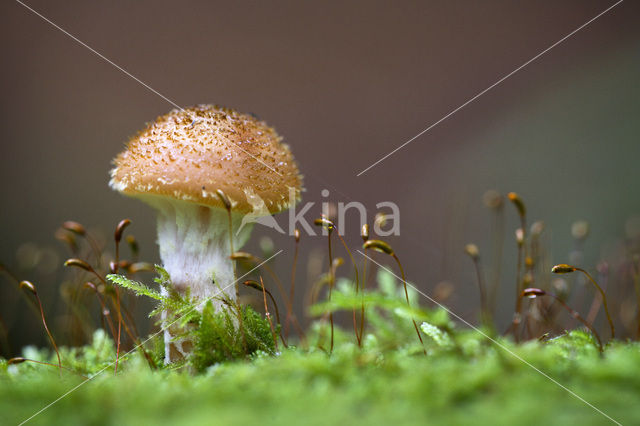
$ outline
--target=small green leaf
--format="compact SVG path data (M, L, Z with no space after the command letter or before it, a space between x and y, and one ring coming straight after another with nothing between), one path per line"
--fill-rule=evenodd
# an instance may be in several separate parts
M451 347L452 343L450 336L446 332L442 330L438 327L427 322L423 322L420 327L422 331L434 341L438 346L445 347Z
M167 298L156 291L139 282L129 279L122 275L114 274L108 274L106 277L108 280L124 288L131 290L138 296L143 295L154 299L160 301L165 301Z

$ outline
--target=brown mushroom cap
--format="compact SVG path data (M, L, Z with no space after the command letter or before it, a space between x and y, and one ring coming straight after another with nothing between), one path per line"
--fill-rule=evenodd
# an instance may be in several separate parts
M282 138L268 125L252 116L229 109L210 105L199 105L181 110L174 110L167 114L159 117L129 141L126 149L114 159L115 168L111 170L111 187L127 195L140 197L154 195L215 207L225 208L215 190L221 190L230 199L234 211L245 213L255 211L263 200L268 212L273 214L291 207L289 192L293 191L296 202L300 196L302 178L288 146L280 142Z

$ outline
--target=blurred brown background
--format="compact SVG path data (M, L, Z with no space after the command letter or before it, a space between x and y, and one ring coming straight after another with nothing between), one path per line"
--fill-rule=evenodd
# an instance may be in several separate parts
M360 200L370 208L369 220L374 220L376 202L391 200L401 207L401 236L389 240L404 262L410 280L430 294L443 279L453 283L456 291L446 303L469 320L477 318L478 298L472 264L461 250L468 241L477 242L484 256L490 252L491 215L481 201L485 190L516 191L526 200L531 219L544 219L550 256L557 263L566 261L573 244L569 228L577 218L589 221L592 233L585 245L584 266L591 268L635 226L629 219L640 214L639 180L640 90L640 3L626 1L492 90L358 178L356 174L614 3L610 1L464 1L320 3L312 2L247 3L243 2L52 2L31 0L27 4L179 105L216 103L256 114L278 129L292 149L306 178L305 201L317 201L309 220L320 214L321 189L330 189L332 201ZM140 203L120 196L107 187L109 164L133 132L174 107L14 1L0 4L2 111L0 118L0 196L0 260L23 279L31 279L37 284L56 333L63 335L67 308L58 295L65 250L52 234L64 220L75 219L109 237L117 220L130 217L145 260L157 261L154 212ZM47 344L40 324L5 276L0 279L0 310L14 355L24 344ZM516 247L512 237L517 222L513 208L507 204L500 324L506 324L512 308ZM280 272L288 275L294 242L267 229L257 229L249 249L256 250L261 234L286 251L277 261ZM312 279L305 276L306 260L314 247L324 248L324 238L303 238L299 282L302 289ZM35 244L46 264L33 268L27 255L32 249L24 243ZM360 241L356 222L346 224L348 239L355 247Z

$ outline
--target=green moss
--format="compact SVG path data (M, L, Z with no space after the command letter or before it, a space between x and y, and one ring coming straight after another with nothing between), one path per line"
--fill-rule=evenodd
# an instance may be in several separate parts
M379 288L364 295L368 321L362 349L357 347L351 331L335 328L335 350L330 356L314 344L327 338L327 321L315 321L308 334L310 349L290 346L276 351L268 321L250 308L242 308L243 338L235 316L227 311L215 312L209 303L199 315L199 326L194 333L195 348L191 363L198 375L186 369L152 369L137 351L122 359L117 377L113 373L113 345L103 331L96 332L93 343L85 348L61 349L63 363L92 380L65 371L61 379L56 368L26 362L12 366L0 361L0 424L17 424L78 385L82 385L34 418L30 424L221 424L296 424L315 425L338 424L360 425L407 424L582 424L604 424L611 422L593 406L623 424L640 424L640 344L614 341L600 354L590 333L577 329L542 342L532 341L520 345L498 336L497 345L476 331L455 326L443 310L408 309L398 284L382 273ZM349 310L363 302L363 297L352 292L350 283L344 281L336 290L331 301L315 307L314 312ZM25 357L55 363L55 356L48 351L26 348ZM410 317L421 321L427 357L416 337ZM567 388L588 402L592 407L569 392Z
M229 311L215 312L213 305L209 301L201 314L199 327L193 333L195 344L194 352L189 361L198 372L202 372L209 366L226 361L236 360L261 351L267 354L275 354L275 345L269 323L250 307L244 307L240 309L242 316L242 323L240 327L237 316L233 316Z
M139 355L124 362L117 377L110 371L98 376L61 400L34 419L33 424L264 424L327 424L341 422L348 424L530 424L553 423L605 424L608 419L529 367L494 346L487 346L474 356L435 352L426 357L420 354L411 356L395 351L383 353L373 350L359 350L353 344L342 343L331 356L319 351L285 350L277 357L256 355L250 361L216 364L198 376L178 371L151 371ZM535 343L517 346L505 341L500 342L613 418L625 424L637 424L640 420L640 410L637 405L640 388L640 347L636 344L615 344L608 348L603 359L596 353L574 353L569 357L564 350L575 338L569 334L550 344ZM81 382L83 378L66 373L61 380L55 368L24 363L19 365L0 367L0 423L13 424L23 420ZM97 369L107 357L93 365Z

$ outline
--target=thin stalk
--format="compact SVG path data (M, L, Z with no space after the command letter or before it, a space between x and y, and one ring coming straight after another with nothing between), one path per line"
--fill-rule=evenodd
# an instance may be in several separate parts
M538 288L525 288L520 295L521 299L525 297L530 298L535 298L543 296L550 296L568 311L571 315L573 317L579 321L589 329L596 339L601 353L603 352L603 347L602 342L598 334L591 324L587 321L576 311L567 305L562 299L558 297L553 293L547 292Z
M73 266L77 267L91 273L101 281L106 288L110 287L109 283L88 263L80 259L72 258L65 261L64 265L68 267ZM113 287L115 291L115 304L118 317L118 328L120 331L122 324L120 323L125 321L122 316L122 312L118 288L117 286ZM135 323L125 305L124 312L137 334L137 330L135 327ZM131 332L127 324L125 322L124 327L129 333L132 341L136 341L136 339ZM119 331L118 335L120 335Z
M126 227L132 223L129 219L124 219L118 223L114 232L115 252L115 257L114 264L112 267L112 273L117 274L120 263L120 250L119 252L121 238Z
M307 293L308 298L307 307L315 304L324 285L329 285L331 272L328 272L320 277L318 281L314 282ZM334 259L332 267L334 275L337 276L336 270L345 262L339 257Z
M397 264L401 273L402 283L403 283L404 291L407 303L410 309L411 307L410 301L409 299L404 270L401 263L399 259L395 253L391 253L392 258L393 257ZM418 326L414 318L412 316L412 321L416 332L419 339L423 347L423 351L425 355L427 355L426 350L424 347L424 343Z
M496 300L498 289L500 286L502 261L504 241L504 236L505 230L502 204L495 211L494 227L493 234L492 260L493 264L492 271L492 280L491 287L489 290L489 308L492 314L495 315Z
M275 283L278 289L280 295L287 305L291 303L282 282L272 268L268 266L265 260L252 254L245 252L236 252L231 255L231 259L235 260L244 259L248 260L260 266L260 268L265 270ZM291 319L296 329L296 331L301 340L305 339L302 329L298 322L296 315L292 312Z
M477 282L479 288L481 309L482 322L486 324L486 325L490 325L492 321L487 303L487 298L485 290L484 278L481 270L481 266L478 258L474 258L473 261L475 267Z
M365 256L363 264L362 283L362 290L361 294L362 299L361 310L360 334L361 340L364 334L365 318L365 307L364 300L366 288L366 284L367 260L368 260Z
M253 280L246 280L243 284L247 286L255 289L262 292L266 293L269 297L273 305L275 310L276 318L277 323L282 324L278 306L272 293L265 287L262 278L260 284ZM280 337L284 346L288 347L286 341L281 332ZM265 312L269 312L268 311L265 304Z
M243 313L241 305L237 302L231 302L223 298L222 301L228 305L236 314L239 322L239 326L241 333L243 344L243 348L246 354L248 351L248 344L246 339L246 335L243 318Z
M105 316L107 319L107 323L111 332L113 338L116 339L116 335L113 323L108 309L105 304L104 300L100 294L94 283L88 282L85 285L85 286L92 289L95 293L99 301L101 308L101 317L104 321Z
M117 373L119 361L119 357L121 341L121 330L122 322L121 308L119 291L117 287L115 289L117 304L118 326L117 336L116 353L116 359L115 364L114 375L118 374Z
M361 340L364 334L365 316L365 304L364 300L366 288L366 277L367 257L364 257L363 264L362 288L361 312L360 317L361 321L360 326L360 334ZM369 223L362 224L360 236L365 244L368 241L370 236L369 227Z
M62 375L62 367L61 360L58 348L52 335L47 325L42 304L35 287L31 282L27 281L23 281L20 283L20 287L24 287L28 289L35 297L37 301L41 316L42 321L44 328L55 351L57 356L59 369L60 369L60 375Z
M331 302L332 292L333 288L335 284L335 277L333 269L333 260L331 240L331 236L332 232L329 229L328 236L328 246L329 268L330 272L329 283L329 288L328 301ZM333 351L334 345L334 327L333 312L329 313L330 326L331 330L330 335L330 353L334 352Z
M608 307L606 296L603 290L593 278L590 274L583 269L575 267L575 269L583 273L593 284L597 288L601 295L603 304L607 318L611 331L611 338L614 339L615 337L615 330L614 326Z
M266 291L262 278L263 277L260 277L261 289L262 289L264 304L265 314L268 320L270 327L276 351L278 351L278 343L275 331L268 308L267 304ZM274 302L274 307L275 305L275 300Z
M601 293L596 293L591 304L587 314L587 321L592 322L594 322L596 317L600 310L600 308L602 304L602 298L600 294Z
M242 338L243 344L243 349L246 355L248 352L248 346L244 327L243 316L242 308L240 304L230 300L223 295L219 299L222 303L228 307L230 315L234 315L237 317ZM223 348L227 357L231 357L233 355L225 348ZM219 289L221 287L217 284Z
M521 322L521 316L522 306L521 299L519 296L522 290L521 279L521 274L523 251L523 244L518 244L517 272L516 277L516 296L517 294L515 310L510 330L513 331L516 342L518 342L517 330Z
M556 301L562 305L573 317L579 321L588 328L595 337L598 343L600 352L603 352L603 345L600 338L598 334L591 324L582 317L578 312L574 310L570 307L563 301L554 294L552 293L546 293L550 296Z
M278 307L274 297L270 291L265 287L262 280L261 279L262 288L264 292L268 295L274 307L276 316L276 320L278 324L281 324L281 321ZM285 345L286 347L286 342Z
M289 335L289 328L291 320L291 316L293 309L293 305L295 286L296 269L299 252L299 247L300 233L298 229L296 229L294 234L295 236L295 244L294 255L291 273L291 282L289 298L287 306L287 317L286 315L284 334L287 339Z
M309 306L313 305L318 298L321 291L324 285L330 286L330 280L331 272L326 272L318 281L314 283L309 293L310 299L310 303L307 305ZM318 347L329 354L321 344L324 340L325 336L325 329L321 328L319 331L318 340ZM333 270L334 276L337 269L343 262L342 258L336 258L333 263ZM327 322L332 311L328 310L321 316L320 320L323 324Z
M523 261L527 258L526 229L526 208L524 203L520 196L514 192L509 192L507 196L517 210L521 226L516 232L516 237L518 245L518 259L516 281L516 305L512 325L508 331L513 331L516 342L518 341L518 326L520 325L522 313L522 306L520 294L524 290L521 275Z
M360 284L358 271L356 263L351 251L348 247L346 243L340 234L339 230L337 230L338 236L349 256L354 266L356 283L356 295L360 294L359 293L359 288ZM362 334L359 335L357 320L356 315L356 310L354 307L353 312L353 326L359 348L362 346L362 340L361 342Z

